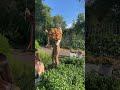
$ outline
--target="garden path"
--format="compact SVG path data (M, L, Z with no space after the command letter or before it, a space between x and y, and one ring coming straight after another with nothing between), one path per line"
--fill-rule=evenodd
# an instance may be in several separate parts
M34 65L34 52L24 52L24 50L20 49L13 49L13 51L12 56L14 60L18 60L24 62L22 63L27 63L33 65ZM70 51L66 49L61 49L60 53L60 57L69 56ZM41 47L40 51L41 49L41 52L44 52L50 54L52 53L52 47L51 49L49 48Z

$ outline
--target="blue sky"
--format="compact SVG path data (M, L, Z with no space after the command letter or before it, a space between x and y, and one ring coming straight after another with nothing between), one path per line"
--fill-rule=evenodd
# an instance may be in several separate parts
M85 13L85 4L84 0L81 0L79 3L79 0L43 0L43 3L48 5L48 6L52 8L51 13L52 16L59 15L63 16L64 20L65 20L67 25L69 26L67 27L70 27L74 19L74 22L76 20L79 13Z

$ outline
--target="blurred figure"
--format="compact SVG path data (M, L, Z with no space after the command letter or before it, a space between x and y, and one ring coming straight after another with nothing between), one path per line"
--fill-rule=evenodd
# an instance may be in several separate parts
M44 64L42 63L37 50L36 49L35 56L35 86L39 85L40 77L43 72L44 74Z
M39 74L40 76L43 72L44 74L44 65L41 61L40 57L37 51L36 50L35 57L35 67L36 73L35 71L36 74L35 75Z
M45 32L47 33L47 43L46 48L51 48L50 43L50 39L48 34L48 30L46 28Z
M52 60L52 64L54 65L58 65L59 63L58 57L59 57L60 48L60 44L61 40L56 40L53 45ZM58 30L59 29L60 29L62 33L62 30L59 26Z
M0 90L20 90L20 88L15 86L13 83L13 81L10 70L8 63L7 58L4 54L0 53Z

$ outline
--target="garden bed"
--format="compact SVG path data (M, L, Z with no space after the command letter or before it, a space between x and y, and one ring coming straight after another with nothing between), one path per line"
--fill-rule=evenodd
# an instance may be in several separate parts
M39 87L38 85L38 90L72 90L76 88L76 90L85 90L85 84L84 86L85 81L84 70L84 59L72 58L65 58L60 60L60 65L57 67L56 68L47 70L42 76L41 79Z
M89 74L88 75L87 73L85 82L86 90L120 90L120 80L114 79L116 78L109 77L105 77L100 75L96 73L91 73Z

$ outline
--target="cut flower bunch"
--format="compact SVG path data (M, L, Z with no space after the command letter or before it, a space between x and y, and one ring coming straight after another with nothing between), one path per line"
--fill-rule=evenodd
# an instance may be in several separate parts
M55 40L61 40L62 38L62 29L60 28L51 28L51 29L48 33L49 36L51 40L57 41Z

